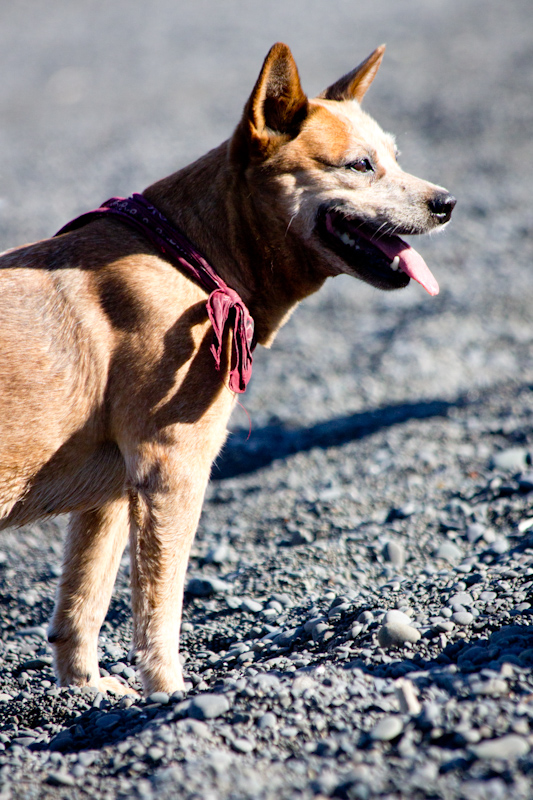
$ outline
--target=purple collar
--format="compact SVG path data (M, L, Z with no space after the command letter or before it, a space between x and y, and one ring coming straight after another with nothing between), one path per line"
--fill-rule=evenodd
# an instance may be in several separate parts
M78 229L94 219L105 216L116 216L144 234L159 250L165 258L169 260L210 294L206 304L208 315L214 329L214 339L211 350L215 360L216 369L220 371L224 332L229 323L233 331L229 387L233 392L243 393L251 376L252 368L252 351L255 347L254 336L254 322L246 306L238 294L226 284L213 268L180 231L173 227L164 216L139 193L129 198L111 198L99 208L85 213L68 223L57 232L56 236ZM230 323L230 314L234 318Z

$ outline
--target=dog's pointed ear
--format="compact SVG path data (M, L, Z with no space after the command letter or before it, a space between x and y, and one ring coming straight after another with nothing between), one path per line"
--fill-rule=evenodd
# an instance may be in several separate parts
M241 126L252 149L259 153L265 153L271 150L272 145L293 138L297 135L308 112L308 99L302 89L296 64L288 46L282 43L277 43L270 50L265 60L256 84L245 108Z
M385 50L384 44L374 50L372 54L351 72L341 78L322 93L320 97L324 99L339 101L348 100L356 100L361 102L363 98L375 77L382 61Z

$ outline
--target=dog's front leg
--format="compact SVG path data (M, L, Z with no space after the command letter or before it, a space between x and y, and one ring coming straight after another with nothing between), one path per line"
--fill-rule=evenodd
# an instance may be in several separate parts
M101 678L98 667L97 650L98 635L107 611L121 557L127 540L129 528L129 515L128 498L124 496L111 501L99 509L71 514L61 577L59 581L55 607L49 630L49 638L54 650L56 674L60 685L94 686L103 691L110 690L118 694L135 693L114 678Z
M157 691L173 692L184 687L179 657L179 635L185 578L190 550L195 535L211 464L211 456L192 442L189 448L180 447L177 452L162 446L145 447L135 460L135 478L131 480L130 491L132 521L130 545L134 639L133 646L146 693Z

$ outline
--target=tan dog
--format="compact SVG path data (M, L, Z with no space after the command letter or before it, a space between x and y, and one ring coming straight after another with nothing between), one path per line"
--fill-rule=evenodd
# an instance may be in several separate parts
M70 233L5 253L0 260L0 527L21 525L43 517L70 512L70 525L50 633L59 684L91 685L121 693L131 691L112 678L99 678L96 641L106 613L122 553L130 536L134 643L145 692L179 690L183 684L177 648L186 568L212 463L223 444L235 396L227 387L230 334L226 336L222 371L216 371L210 350L212 332L206 311L207 293L155 250L143 236L114 219L100 219ZM378 70L384 46L313 101L304 96L290 49L278 43L269 53L233 138L191 165L147 189L143 195L194 243L230 287L239 293L255 321L256 342L268 346L296 303L320 287L326 278L345 272L386 290L404 287L412 276L434 295L439 288L420 256L392 234L422 234L447 223L456 200L444 190L403 172L396 162L394 141L358 105Z

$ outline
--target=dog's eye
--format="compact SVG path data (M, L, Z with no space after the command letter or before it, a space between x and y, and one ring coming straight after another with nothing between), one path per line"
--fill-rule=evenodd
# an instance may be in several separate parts
M373 166L368 158L363 158L356 161L348 163L345 168L358 172L373 172Z

